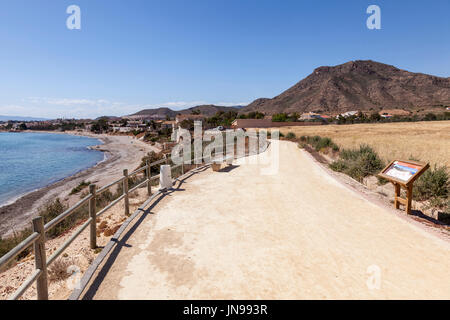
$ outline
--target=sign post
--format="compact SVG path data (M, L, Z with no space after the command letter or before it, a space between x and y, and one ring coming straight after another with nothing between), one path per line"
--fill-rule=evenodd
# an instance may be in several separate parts
M396 209L399 209L400 204L404 205L407 214L411 214L412 193L414 181L429 168L429 164L410 160L407 161L403 160L392 160L378 175L378 176L390 181L395 186L395 198L394 205ZM406 189L406 199L400 197L401 188Z

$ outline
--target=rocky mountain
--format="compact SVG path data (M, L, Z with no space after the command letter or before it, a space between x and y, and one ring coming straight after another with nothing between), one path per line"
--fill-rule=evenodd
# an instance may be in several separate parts
M145 109L138 112L129 116L130 117L137 117L135 116L141 117L139 116L151 117L160 119L164 119L167 117L165 116L173 117L177 114L176 112L169 108L157 108L153 109Z
M300 113L312 111L327 113L338 113L355 110L364 111L386 109L409 109L439 105L450 105L450 78L445 78L419 73L414 73L399 69L393 66L373 61L363 61L359 60L332 67L328 66L319 67L310 75L279 95L271 99L264 98L258 99L242 109L241 112L259 111L268 114L284 112L289 113L296 112Z
M197 112L201 114L209 117L215 115L217 112L222 111L226 112L229 111L238 111L243 106L236 106L230 107L211 105L201 105L185 109L176 111L169 108L164 108L148 109L142 110L136 113L129 116L130 117L141 117L141 116L157 118L164 119L168 116L172 118L179 114L192 114L193 112Z

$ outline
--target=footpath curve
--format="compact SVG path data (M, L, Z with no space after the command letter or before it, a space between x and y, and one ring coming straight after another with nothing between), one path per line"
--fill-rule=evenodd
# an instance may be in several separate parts
M163 198L150 214L144 214L138 221L139 226L130 232L113 258L99 269L83 298L104 299L450 299L450 246L448 242L398 217L390 211L368 201L359 194L345 187L334 179L307 154L292 143L281 141L279 171L274 175L262 175L260 170L268 165L244 163L248 159L243 159L229 170L221 172L203 171L184 181L178 189ZM263 154L250 157L258 159Z

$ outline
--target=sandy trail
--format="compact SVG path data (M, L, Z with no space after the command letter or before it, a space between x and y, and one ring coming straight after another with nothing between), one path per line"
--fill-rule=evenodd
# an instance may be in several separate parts
M449 243L395 215L390 211L369 202L332 178L305 153L292 143L280 142L280 167L277 175L260 175L263 165L240 164L229 172L214 172L210 169L194 176L181 185L180 190L164 198L152 212L141 219L139 227L129 237L105 275L101 275L92 293L95 299L450 299L450 247ZM379 289L376 284L377 269L379 270ZM368 282L374 285L369 289Z

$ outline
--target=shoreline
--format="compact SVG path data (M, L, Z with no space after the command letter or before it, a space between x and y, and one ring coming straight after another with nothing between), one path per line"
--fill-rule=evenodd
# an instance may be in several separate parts
M94 149L106 143L101 138L93 137L86 135L82 135L84 136L98 140L103 143L101 144L86 147L86 149L99 151L103 153L104 158L91 166L83 168L72 174L63 178L60 178L54 181L47 184L25 192L15 197L9 199L4 203L0 203L0 213L4 207L7 207L13 204L17 201L23 198L32 193L51 186L68 178L76 175L84 171L95 167L109 158L108 151ZM38 131L28 130L24 133L46 133L65 134L62 132ZM75 135L69 133L67 135ZM0 226L1 231L1 225ZM0 236L1 232L0 230ZM0 220L1 222L1 217Z
M122 170L126 168L133 170L139 165L143 156L149 152L158 150L151 146L130 136L115 136L103 134L97 135L85 132L69 131L65 132L37 131L41 133L66 134L90 137L99 140L103 143L88 148L103 152L106 157L90 168L83 169L76 173L36 190L28 192L19 197L14 202L0 206L0 237L12 235L14 232L18 232L30 225L31 218L37 214L39 208L49 201L52 201L58 198L70 206L76 203L79 199L79 194L69 195L71 190L84 180L92 183L96 183L98 187L105 185L122 176Z

